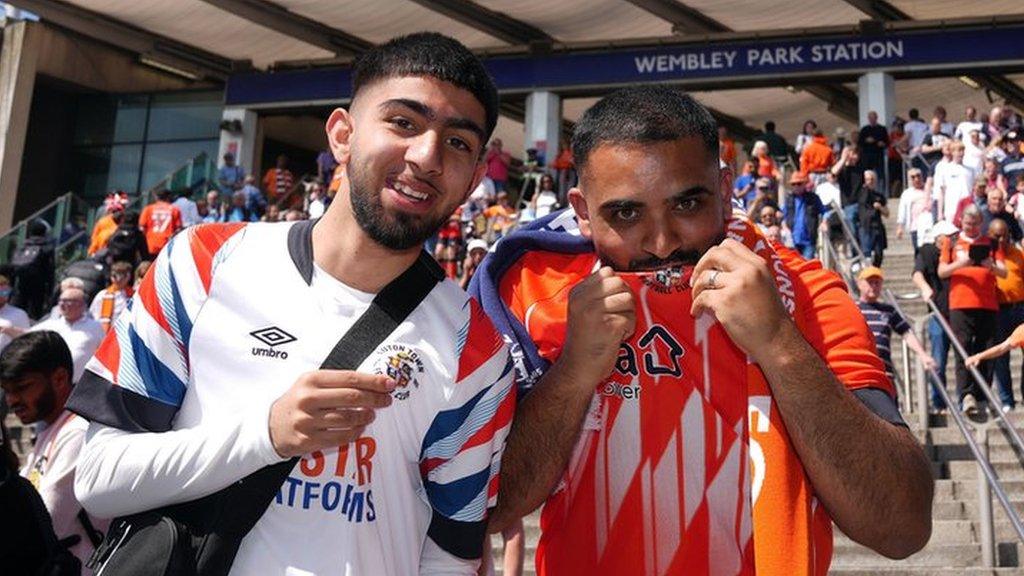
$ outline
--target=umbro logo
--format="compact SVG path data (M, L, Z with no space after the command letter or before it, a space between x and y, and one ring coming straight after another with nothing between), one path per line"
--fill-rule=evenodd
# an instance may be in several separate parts
M270 348L266 348L255 346L252 349L252 355L274 358L287 359L288 355L286 351L273 349L273 348L296 341L298 339L282 329L275 326L271 326L250 332L251 336Z

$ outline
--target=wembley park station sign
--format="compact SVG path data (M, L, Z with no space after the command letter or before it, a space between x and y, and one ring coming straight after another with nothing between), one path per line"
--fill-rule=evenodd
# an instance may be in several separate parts
M781 82L802 77L852 74L870 71L961 70L966 66L1024 68L1024 26L1015 25L980 29L934 29L886 33L872 36L856 35L729 42L676 44L649 48L612 48L533 55L488 57L484 60L500 90L505 93L539 90L566 90L589 87L611 87L651 82L665 82L683 84L720 80L724 83L752 79L777 79ZM308 70L237 74L229 78L226 94L227 105L271 105L276 102L345 100L349 97L350 71L346 68L320 68Z

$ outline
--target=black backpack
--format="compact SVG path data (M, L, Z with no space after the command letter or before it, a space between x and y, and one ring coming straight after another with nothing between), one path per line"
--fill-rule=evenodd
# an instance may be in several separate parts
M64 268L61 274L61 280L72 277L81 279L84 285L82 290L85 294L87 306L97 293L109 285L108 270L104 262L96 258L85 258L71 263Z
M28 239L15 253L11 260L10 265L16 275L22 278L36 278L44 275L48 248L46 241L38 241L34 239Z

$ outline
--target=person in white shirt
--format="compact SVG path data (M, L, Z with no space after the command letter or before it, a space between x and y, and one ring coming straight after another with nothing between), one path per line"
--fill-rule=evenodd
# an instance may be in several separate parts
M0 353L0 381L6 401L15 415L26 425L36 424L34 447L26 456L21 475L29 480L39 493L52 519L54 531L59 540L78 535L79 541L69 549L84 565L94 549L93 541L107 526L107 521L85 514L73 491L77 459L84 440L88 422L65 409L65 404L71 392L73 364L70 351L62 338L52 331L37 331L19 336Z
M61 313L61 317L44 321L33 326L30 331L50 330L59 334L64 340L71 352L74 368L72 382L77 383L85 369L86 364L96 351L104 336L104 331L100 323L87 314L87 310L84 291L78 288L70 288L61 292L58 304Z
M966 142L971 132L975 130L980 132L985 125L977 119L977 111L975 107L968 105L965 110L965 119L958 124L954 132L954 138Z
M11 342L11 340L30 327L30 319L25 311L9 303L12 290L10 281L6 276L0 275L0 352Z
M814 191L818 196L823 204L826 215L823 215L822 220L826 221L828 212L832 210L832 204L842 207L841 192L837 182L837 176L830 170L826 172L826 179L816 186Z
M986 148L981 139L981 133L979 129L971 129L962 143L965 147L963 165L973 171L976 177L981 174L986 153Z
M937 194L939 210L937 220L953 220L956 214L958 205L961 200L970 196L973 190L974 172L963 165L964 147L963 143L955 141L949 144L950 161L936 167L933 188Z
M918 249L918 238L923 238L924 232L930 228L935 221L932 209L932 200L930 192L926 187L921 169L913 168L907 172L910 186L901 194L897 212L897 227L896 236L900 240L908 230L916 256Z
M196 203L190 199L188 191L183 191L181 194L172 204L179 209L181 216L182 228L201 223L204 219L200 216Z
M364 53L354 66L351 106L333 110L325 125L330 150L344 170L336 196L321 219L282 223L220 223L195 226L174 237L156 259L127 310L116 322L69 399L69 409L91 420L76 474L76 493L86 508L100 515L127 515L209 496L267 466L300 459L234 555L231 575L473 575L479 567L490 509L496 505L501 457L515 407L514 366L508 347L478 304L449 279L440 280L410 315L353 370L318 369L333 347L363 314L380 291L411 266L421 266L436 279L444 274L421 248L477 186L487 169L482 152L497 122L498 93L482 63L464 45L437 33L419 33L390 40Z
M320 217L324 214L326 207L323 197L323 187L318 183L313 183L310 188L308 200L308 206L306 211L310 219L315 219Z
M89 311L93 318L99 321L105 331L109 331L111 325L124 309L134 292L132 286L133 273L132 264L125 262L115 262L111 267L111 285L97 293L90 306Z

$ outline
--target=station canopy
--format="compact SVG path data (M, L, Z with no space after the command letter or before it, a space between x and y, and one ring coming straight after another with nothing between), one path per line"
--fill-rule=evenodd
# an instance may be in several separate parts
M195 73L197 78L223 80L240 69L277 70L346 65L362 50L400 34L430 30L453 36L483 56L590 49L601 47L656 45L685 39L715 41L792 33L793 37L824 28L852 34L873 22L879 26L911 26L917 23L939 29L947 22L975 19L980 23L1007 19L1024 23L1024 2L1017 0L780 0L768 3L748 0L99 0L12 0L8 3L38 15L41 21L136 52L143 61ZM840 125L848 130L856 126L856 80L790 84L785 76L740 87L700 86L692 94L741 129L760 129L768 119L777 122L777 131L792 142L806 119L814 119L830 136ZM1024 107L1024 77L1019 68L1002 73L990 70L979 76L968 70L947 72L945 76L896 76L896 108L901 116L915 106L927 120L936 105L944 106L955 123L969 104L983 112L1005 102ZM497 134L513 152L523 150L522 95L515 95L504 108ZM574 122L600 95L568 93L563 101L564 119Z

